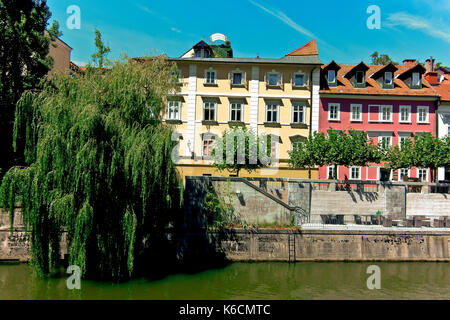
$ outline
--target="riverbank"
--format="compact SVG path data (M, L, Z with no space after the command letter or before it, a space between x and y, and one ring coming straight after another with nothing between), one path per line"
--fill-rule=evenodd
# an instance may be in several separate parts
M169 235L177 245L177 254L181 260L194 261L213 256L219 260L234 261L445 261L450 262L450 230L443 228L387 228L380 226L368 227L348 226L344 228L340 226L307 226L293 229L285 228L244 229L239 228L203 231L181 232ZM9 229L1 228L0 233L0 260L17 261L29 261L29 235L22 229L18 229L11 235Z
M213 252L222 255L224 259L234 261L443 261L450 262L450 230L429 228L394 228L396 229L382 227L370 228L365 227L357 229L356 225L354 229L331 228L271 229L229 229L210 231L204 233L194 232L177 235L177 240L183 250L183 256L193 260L200 258L204 254ZM205 248L204 252L199 251L199 244Z

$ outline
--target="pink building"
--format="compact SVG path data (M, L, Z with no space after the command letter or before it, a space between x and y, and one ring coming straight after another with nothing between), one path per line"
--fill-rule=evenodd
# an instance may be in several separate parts
M376 143L395 145L399 144L401 140L411 138L416 134L429 133L436 136L436 107L439 97L425 77L426 69L412 60L405 60L402 65L367 65L362 62L356 65L338 65L333 61L329 64L322 67L320 98L319 123L319 132L326 132L330 128L341 130L353 129L367 132L370 138ZM338 180L403 180L406 176L429 182L431 176L428 168L407 168L399 170L390 171L383 169L381 165L375 164L370 164L366 167L355 167L347 168L342 166L337 169ZM336 168L326 166L319 168L319 179L328 179Z

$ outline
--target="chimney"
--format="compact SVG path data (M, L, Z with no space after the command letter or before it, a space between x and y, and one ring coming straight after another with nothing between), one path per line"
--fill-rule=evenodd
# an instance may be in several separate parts
M417 60L413 59L405 59L404 61L403 59L403 64L404 66L408 66L410 67L415 66L416 62L415 61Z
M434 60L432 56L431 58L426 60L426 72L432 72L436 70L434 70L435 68L434 64L435 62L435 58Z

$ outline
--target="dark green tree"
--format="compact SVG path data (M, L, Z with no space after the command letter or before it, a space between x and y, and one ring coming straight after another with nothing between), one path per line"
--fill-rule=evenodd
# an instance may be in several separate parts
M2 152L0 159L0 167L4 174L12 165L23 162L20 147L17 153L13 153L12 142L12 137L15 107L24 90L39 88L40 81L48 72L52 65L52 59L48 57L50 41L60 35L56 21L46 34L46 31L51 14L45 0L0 0L0 138L0 148Z
M94 64L95 65L99 68L103 68L105 64L106 65L110 63L108 58L106 58L107 54L110 52L110 48L103 43L101 33L97 28L95 31L96 38L95 36L95 45L98 51L94 54L92 56Z
M394 61L386 54L382 54L380 55L376 50L374 53L370 55L371 59L371 64L376 65L386 65L390 63L394 63L392 64L397 65L400 63Z
M353 130L349 130L349 132L335 130L330 128L327 135L323 133L316 133L304 141L297 144L295 148L289 153L290 157L289 163L292 168L309 168L326 165L331 166L365 166L369 163L376 163L380 161L381 156L376 145L370 140L365 132L360 132Z
M107 73L96 69L84 76L55 75L43 88L42 92L26 92L17 105L14 137L24 136L26 141L25 152L27 167L13 167L5 175L0 190L0 205L8 208L13 218L13 207L18 199L22 200L21 207L25 222L31 232L31 256L33 267L42 274L49 274L58 264L60 253L60 241L63 229L67 229L67 242L70 264L79 266L86 277L121 279L132 276L139 265L146 261L154 262L151 258L143 259L140 252L155 253L165 238L166 227L173 225L181 204L181 187L176 168L171 156L176 143L171 138L173 133L159 118L165 104L167 93L178 89L172 82L171 66L163 59L150 59L147 64L131 61L124 63L117 62Z
M271 141L272 137L269 135L262 135L258 138L255 133L245 127L234 126L230 130L224 131L222 137L216 138L212 151L212 155L214 162L214 167L221 171L226 170L238 176L241 170L243 169L250 173L256 170L267 166L271 164L273 160L270 155L271 149Z

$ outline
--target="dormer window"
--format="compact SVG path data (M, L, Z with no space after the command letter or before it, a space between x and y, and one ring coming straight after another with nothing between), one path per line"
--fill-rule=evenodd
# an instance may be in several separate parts
M365 80L364 73L363 71L357 71L356 74L356 84L364 84Z
M392 80L393 82L392 76L392 72L386 72L385 75L384 84L387 85L392 85Z
M420 73L416 72L412 73L412 86L415 87L421 87L421 80Z
M328 83L336 83L336 71L334 70L328 70Z

